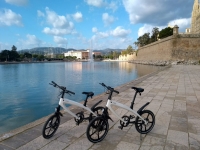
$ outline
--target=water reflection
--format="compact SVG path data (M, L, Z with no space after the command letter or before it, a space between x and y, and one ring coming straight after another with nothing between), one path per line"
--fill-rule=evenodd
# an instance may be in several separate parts
M48 63L18 64L0 65L0 120L1 124L0 129L0 134L21 126L47 115L54 112L54 107L58 104L58 100L59 89L53 87L48 84L52 81L54 81L59 84L65 86L70 90L77 94L73 96L66 96L66 97L76 101L81 101L85 99L85 96L81 93L84 91L93 91L97 95L105 91L98 83L103 82L111 86L115 87L128 82L158 69L158 67L139 65L137 65L125 62L67 62L65 63Z

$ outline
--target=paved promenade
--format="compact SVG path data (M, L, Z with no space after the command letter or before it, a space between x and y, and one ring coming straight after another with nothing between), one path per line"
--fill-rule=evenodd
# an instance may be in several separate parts
M140 141L140 135L136 130L134 125L130 125L122 130L118 129L119 121L112 115L114 122L109 121L110 129L106 137L102 142L95 144L88 141L85 133L88 122L84 122L77 127L72 117L65 113L63 118L61 118L61 124L56 133L51 139L47 140L41 136L42 129L44 122L47 118L44 118L30 125L26 126L0 137L0 150L11 150L15 149L20 150L85 150L144 150L200 150L200 66L190 66L176 65L159 72L144 76L134 81L116 88L121 93L113 96L113 99L130 106L134 93L134 91L130 87L135 86L144 88L144 91L141 96L138 95L136 99L134 109L137 109L147 102L151 103L146 109L153 111L156 117L155 125L152 131L147 135L143 135ZM93 101L89 101L88 104L92 104L101 99L105 101L100 105L105 106L108 95L102 94L96 97L95 97ZM122 116L128 112L120 108L115 108L116 112ZM74 112L78 112L78 108L72 107L71 108Z

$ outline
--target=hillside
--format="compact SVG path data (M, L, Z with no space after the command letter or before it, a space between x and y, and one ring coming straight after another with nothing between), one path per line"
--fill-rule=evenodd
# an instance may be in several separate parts
M42 55L51 53L56 54L61 54L72 50L75 51L76 51L76 49L70 48L67 49L59 47L38 47L30 49L19 50L18 53L21 53L19 54L27 52L33 54L40 54ZM95 52L101 52L103 54L107 54L112 51L120 52L124 49L114 49L106 48L108 49L98 50L92 50ZM80 49L83 50L85 49Z

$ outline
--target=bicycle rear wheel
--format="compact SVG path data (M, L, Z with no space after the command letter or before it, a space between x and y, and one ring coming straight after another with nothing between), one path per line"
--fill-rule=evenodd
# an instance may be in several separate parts
M101 116L97 116L99 117L95 117L89 124L87 128L86 133L87 137L90 142L95 143L99 142L103 140L107 134L109 129L109 126L108 121Z
M43 129L42 134L45 139L48 139L52 137L55 133L59 126L60 122L60 116L55 114L53 115L48 119L44 125Z
M135 123L135 127L138 132L142 134L146 134L150 132L153 128L155 124L155 117L152 111L148 110L143 110L140 114L141 117L146 121L147 121L147 122L146 126L145 123L141 118L137 117L136 118Z

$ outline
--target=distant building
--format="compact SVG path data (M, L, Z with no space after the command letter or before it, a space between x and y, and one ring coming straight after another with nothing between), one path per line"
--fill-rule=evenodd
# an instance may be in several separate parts
M74 56L78 59L90 59L90 51L89 50L83 51L84 50L80 51L69 51L66 53L64 53L65 58L66 56L70 56L74 57ZM92 54L97 55L95 56L100 55L101 55L101 52L92 52Z
M66 53L64 53L65 58L67 56L77 57L75 58L79 59L88 59L89 57L89 50L85 51L75 51L71 50L73 51L69 51Z
M102 55L101 52L92 52L92 54L96 56L101 55Z
M190 28L186 28L185 33L187 34L191 33L191 29Z
M199 0L194 0L194 2L192 14L192 16L191 20L192 18L191 23L191 32L192 34L196 34L200 33L200 5Z

